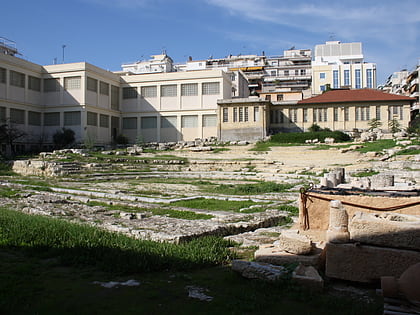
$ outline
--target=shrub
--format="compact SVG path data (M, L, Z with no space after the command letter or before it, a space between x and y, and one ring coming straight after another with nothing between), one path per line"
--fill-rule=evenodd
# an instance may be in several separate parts
M62 130L57 130L53 136L53 140L55 147L60 148L64 148L69 147L74 143L75 139L75 133L72 129L62 128Z

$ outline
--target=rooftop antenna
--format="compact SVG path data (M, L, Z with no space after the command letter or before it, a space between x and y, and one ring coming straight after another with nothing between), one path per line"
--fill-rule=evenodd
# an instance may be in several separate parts
M336 40L335 37L335 33L331 32L330 34L329 32L329 40L331 41L335 41Z
M64 65L65 56L64 52L65 52L66 45L64 43L62 46L62 62Z

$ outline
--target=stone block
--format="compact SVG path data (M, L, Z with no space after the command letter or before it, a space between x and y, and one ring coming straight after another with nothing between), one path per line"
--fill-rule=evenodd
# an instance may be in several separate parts
M254 256L256 261L261 262L269 263L275 265L282 265L294 263L300 263L306 266L318 266L320 263L322 249L315 249L313 255L298 255L289 253L283 250L279 247L272 245L268 246L262 246L255 252Z
M258 262L254 262L238 260L232 260L232 270L240 273L243 277L251 279L259 279L263 280L272 281L278 280L287 273L287 269L281 266L276 266L271 264Z
M312 242L307 236L299 234L299 230L287 230L282 232L275 244L276 245L285 251L292 254L305 255L310 253L312 249Z
M407 215L396 213L381 213L381 214L361 212L356 212L352 219L350 220L349 229L351 239L362 243L387 247L413 249L420 250L420 216Z
M324 281L316 269L312 266L305 266L301 264L300 263L293 272L292 275L292 280L293 282L315 291L323 291Z
M326 246L326 276L333 278L366 283L379 280L383 276L393 276L399 278L404 271L410 266L416 263L420 262L420 252L418 251L379 247L374 246L350 244L340 244L328 243Z

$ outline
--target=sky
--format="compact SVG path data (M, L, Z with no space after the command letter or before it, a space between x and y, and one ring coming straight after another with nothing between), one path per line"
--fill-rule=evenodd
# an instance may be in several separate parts
M164 51L177 63L184 63L190 55L194 60L225 57L229 55L248 54L282 55L284 50L294 47L298 49L314 49L315 45L331 40L346 42L362 42L365 61L377 63L377 84L384 83L389 75L404 68L411 70L420 62L420 0L414 0L218 0L26 0L14 0L1 2L0 36L14 41L23 58L41 65L53 64L55 57L58 63L64 62L78 62L85 61L111 71L121 70L121 64L144 60Z

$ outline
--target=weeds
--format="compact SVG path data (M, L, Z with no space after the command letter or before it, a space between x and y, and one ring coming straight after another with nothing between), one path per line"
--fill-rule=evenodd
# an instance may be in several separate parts
M238 201L234 201L213 199L197 198L198 199L176 201L170 204L172 205L182 207L198 209L202 209L216 211L230 211L239 212L240 209L249 207L256 204L256 203L250 200Z
M285 183L284 184L272 182L260 182L255 184L227 184L229 185L223 184L218 186L213 190L218 193L228 194L247 195L278 192L283 192L287 191L296 185Z

